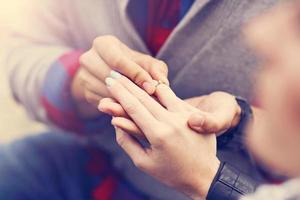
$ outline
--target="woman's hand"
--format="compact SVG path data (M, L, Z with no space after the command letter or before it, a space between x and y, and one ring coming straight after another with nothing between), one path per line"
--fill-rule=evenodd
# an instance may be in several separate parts
M100 100L104 97L109 97L109 94L105 86L104 80L109 74L112 69L120 72L138 85L146 90L150 94L154 93L155 87L153 80L161 80L167 84L168 82L167 76L168 72L167 66L164 62L152 57L133 50L128 47L118 39L116 37L107 35L108 36L101 36L96 38L93 43L91 49L84 53L80 58L80 63L81 65L79 70L72 82L71 88L71 92L80 113L84 115L98 115L99 113L96 108Z
M188 120L188 123L191 128L199 133L205 134L209 134L213 133L219 135L223 133L227 130L238 125L240 119L241 109L233 95L223 92L213 92L212 94L186 99L185 102L186 102L195 108L195 113L191 114ZM122 107L117 103L110 99L103 99L102 104L108 105L102 108L104 112L108 113L113 116L118 117L127 117L126 113ZM139 134L140 131L134 123L130 123L127 127L126 131L133 132Z
M129 117L114 117L112 123L116 128L117 142L127 153L131 158L137 167L153 176L162 182L181 191L194 199L205 198L209 189L211 183L219 167L219 161L216 156L216 136L213 134L205 135L201 135L190 129L187 123L189 116L193 113L197 111L195 108L178 98L166 84L159 84L156 89L155 95L158 99L159 103L127 78L113 71L112 77L106 79L109 91L116 101L109 99L103 99L100 103L99 108L103 111L110 110L112 105L116 106L118 101ZM125 131L131 124L136 124L151 145L147 148L143 148L134 137L134 133Z

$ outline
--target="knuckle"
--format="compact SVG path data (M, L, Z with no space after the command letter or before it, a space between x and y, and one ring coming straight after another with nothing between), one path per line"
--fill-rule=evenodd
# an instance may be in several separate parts
M96 37L93 41L93 46L103 45L104 43L117 42L118 42L118 40L115 36L111 35L104 35L102 36Z
M117 37L113 35L104 35L103 37L106 41L117 42L119 41Z
M84 69L85 68L81 68L78 73L77 75L76 73L76 75L80 81L80 82L83 86L87 86L86 85L88 81L88 80L85 74Z
M103 36L98 36L100 37L95 38L92 43L94 45L92 46L97 46L103 42Z
M101 100L97 98L96 95L94 95L90 92L87 90L85 90L85 93L84 93L86 101L91 104L93 104L99 101Z
M151 63L153 61L153 57L149 55L144 55L143 57L145 61L148 61L146 62Z
M158 65L159 65L161 70L166 73L168 73L168 67L166 63L164 61L160 60L158 61Z
M154 60L155 60L152 56L148 55L142 55L140 58L139 64L140 63L142 65L144 69L151 69L156 64Z
M88 60L90 51L88 51L84 53L80 56L79 61L80 65L83 66L87 66L88 64Z
M144 78L145 78L147 74L144 70L140 69L136 69L136 71L134 73L132 78L136 84L137 83L139 85L143 83L144 82Z
M122 68L122 67L124 64L124 59L122 57L118 56L112 56L110 61L112 66L116 69L118 69ZM113 47L109 49L110 52L114 52L114 48Z
M87 102L91 104L95 102L96 101L92 98L94 97L92 97L88 94L86 94L85 97Z
M168 136L174 133L177 129L177 126L176 128L173 124L173 126L166 126L162 128L162 133L167 136Z
M171 139L174 134L176 129L173 127L168 126L164 126L160 128L160 134L159 134L155 136L156 144L160 146L165 146L169 140L170 139Z
M160 135L158 136L156 136L154 137L155 141L155 145L159 147L164 147L166 142L164 137Z
M144 61L146 64L146 65L151 67L155 65L156 63L157 65L156 60L156 59L149 55L145 55L144 60Z
M97 87L97 85L92 84L94 83L86 82L85 85L85 89L90 92L88 92L89 94L89 95L94 97L94 99L96 94L91 92L92 91L94 90L92 89Z
M144 55L143 58L143 65L147 66L150 70L153 70L158 69L165 72L166 71L168 70L167 64L164 61L160 60L157 59L149 55Z
M172 122L172 126L170 127L169 128L165 134L166 134L166 137L170 138L175 137L176 134L177 136L177 133L181 133L182 131L182 124L177 122Z
M223 95L225 93L221 91L216 91L210 94L213 96L214 95Z

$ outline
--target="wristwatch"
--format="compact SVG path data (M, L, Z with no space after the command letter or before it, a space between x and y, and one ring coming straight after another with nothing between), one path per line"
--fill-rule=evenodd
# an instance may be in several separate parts
M257 182L250 177L241 172L237 169L229 164L225 162L223 162L220 166L218 171L212 183L210 188L206 199L209 200L237 200L239 199L246 194L253 193L257 187Z
M219 148L221 148L227 145L230 141L234 140L237 141L238 144L242 142L243 140L241 137L243 136L246 128L248 124L252 122L253 118L253 114L252 109L249 103L244 99L240 97L236 97L236 100L241 109L240 120L237 126L229 129L227 131L217 138L218 149ZM238 148L242 148L245 146L241 144L242 145L237 145Z

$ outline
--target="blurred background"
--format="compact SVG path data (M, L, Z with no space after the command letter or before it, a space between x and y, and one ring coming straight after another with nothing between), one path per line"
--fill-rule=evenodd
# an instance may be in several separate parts
M46 128L40 124L32 121L26 114L22 107L15 103L11 96L10 92L6 78L5 70L5 66L0 63L0 143L7 143L13 141L11 140L17 139L29 134L33 134L42 130ZM9 0L11 1L4 0L0 0L0 45L3 40L5 40L6 35L5 31L7 30L8 26L14 23L18 23L13 16L15 16L18 14L18 10L22 8L27 0ZM1 57L1 50L0 55Z

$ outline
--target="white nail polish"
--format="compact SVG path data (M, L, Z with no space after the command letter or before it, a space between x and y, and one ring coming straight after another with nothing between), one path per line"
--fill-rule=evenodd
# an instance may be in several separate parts
M120 73L113 70L110 72L110 77L114 79L117 79L121 77L122 75Z
M105 79L105 82L108 87L112 86L115 82L116 81L112 78L109 77Z

